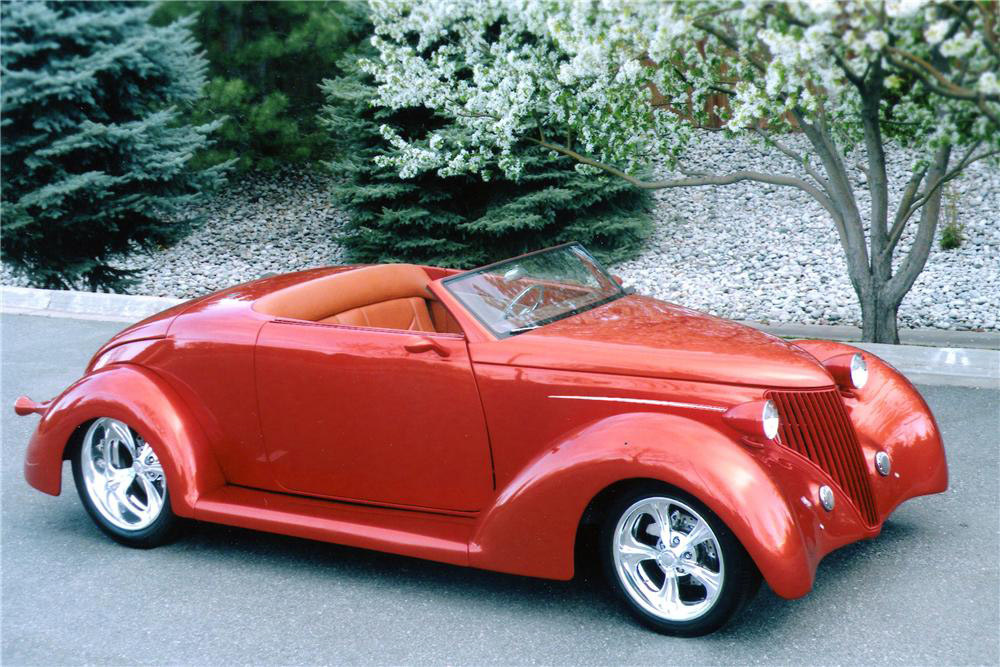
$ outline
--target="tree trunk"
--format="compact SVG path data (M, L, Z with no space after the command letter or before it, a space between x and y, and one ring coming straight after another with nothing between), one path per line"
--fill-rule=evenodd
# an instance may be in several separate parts
M865 342L899 344L897 317L899 302L879 295L880 289L869 289L858 295L862 311L862 337Z

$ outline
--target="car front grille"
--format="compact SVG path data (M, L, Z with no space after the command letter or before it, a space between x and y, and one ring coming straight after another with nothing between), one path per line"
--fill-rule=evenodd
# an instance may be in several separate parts
M879 519L863 456L856 434L837 390L825 390L789 391L770 391L767 396L776 404L780 418L779 442L811 461L827 473L853 502L869 526L874 526Z

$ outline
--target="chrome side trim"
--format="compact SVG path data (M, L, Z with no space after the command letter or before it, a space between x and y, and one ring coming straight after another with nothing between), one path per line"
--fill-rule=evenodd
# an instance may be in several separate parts
M726 412L728 408L701 404L633 398L619 397L585 396L583 395L549 395L548 398L555 399L583 400L627 403L653 405L701 410L716 412Z

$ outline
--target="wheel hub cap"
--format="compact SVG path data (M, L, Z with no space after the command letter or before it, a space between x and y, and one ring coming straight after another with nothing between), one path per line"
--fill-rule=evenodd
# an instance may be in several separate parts
M670 550L664 550L657 555L656 560L659 566L663 568L671 568L675 565L677 558Z

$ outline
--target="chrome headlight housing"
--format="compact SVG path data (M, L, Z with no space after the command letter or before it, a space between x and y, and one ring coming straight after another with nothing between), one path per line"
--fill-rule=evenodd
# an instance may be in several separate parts
M778 411L774 402L770 400L765 400L761 417L764 435L767 439L772 440L777 436L779 429L780 421Z
M853 390L861 390L867 383L869 374L867 363L863 354L850 352L831 357L821 363L833 377L835 381L842 391L849 392Z
M766 399L747 402L732 407L724 413L723 417L729 425L745 434L744 442L758 447L763 444L762 437L767 440L774 440L778 435L780 423L778 411L773 401Z
M862 354L857 353L853 355L850 364L850 378L855 389L862 389L868 381L868 371L867 364Z

